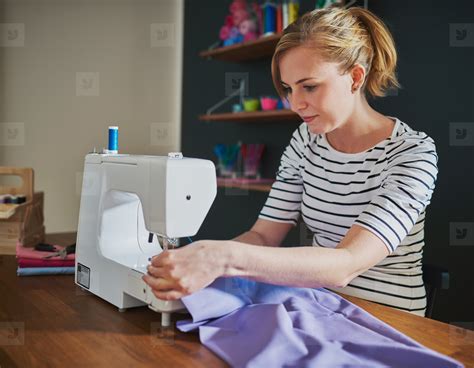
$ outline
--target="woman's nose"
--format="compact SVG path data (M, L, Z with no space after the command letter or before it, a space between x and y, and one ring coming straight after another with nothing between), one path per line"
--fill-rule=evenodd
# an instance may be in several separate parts
M291 95L290 100L290 106L291 110L297 113L299 113L306 109L308 105L304 98L298 94L295 93Z

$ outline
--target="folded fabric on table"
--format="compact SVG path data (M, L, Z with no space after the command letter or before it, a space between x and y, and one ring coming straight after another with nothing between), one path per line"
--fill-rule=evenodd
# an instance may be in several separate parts
M458 361L427 348L338 295L325 289L295 288L266 284L239 278L219 278L206 288L181 299L192 316L192 320L177 321L177 328L184 332L198 329L201 342L233 367L369 367L463 367Z
M17 241L16 250L16 257L19 259L43 259L43 257L51 255L51 252L38 251L33 248L23 247L21 243ZM70 260L75 261L75 254L68 254L64 260ZM58 252L66 247L55 245L55 249L56 248ZM53 257L47 260L63 260L58 255L57 257Z
M75 267L42 267L22 268L18 267L17 270L17 275L20 276L26 276L45 275L68 274L74 274L75 270Z
M67 260L45 259L36 259L22 258L18 258L17 261L19 268L38 267L75 267L75 260Z

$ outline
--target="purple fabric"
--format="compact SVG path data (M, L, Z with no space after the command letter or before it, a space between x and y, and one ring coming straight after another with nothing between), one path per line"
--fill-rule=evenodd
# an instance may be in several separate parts
M233 367L303 367L307 366L320 367L464 367L461 363L425 347L336 294L324 289L292 288L261 283L239 278L219 278L206 288L183 298L183 302L192 316L192 320L177 321L177 328L184 332L198 329L201 342Z

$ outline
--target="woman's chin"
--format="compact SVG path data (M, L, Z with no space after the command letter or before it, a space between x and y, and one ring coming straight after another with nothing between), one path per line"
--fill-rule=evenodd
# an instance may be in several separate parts
M322 134L326 132L326 130L323 124L319 123L309 122L311 123L307 123L308 129L312 134Z

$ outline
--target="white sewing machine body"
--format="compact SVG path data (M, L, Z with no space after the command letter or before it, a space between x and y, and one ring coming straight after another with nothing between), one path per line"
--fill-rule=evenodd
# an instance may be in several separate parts
M174 239L196 235L211 206L217 193L215 168L212 161L199 159L179 157L94 154L87 154L85 159L76 248L76 267L75 280L77 284L113 304L121 310L133 307L147 305L152 309L162 313L162 325L169 325L169 312L186 310L181 300L169 301L157 299L142 278L151 257L163 251L157 238Z

